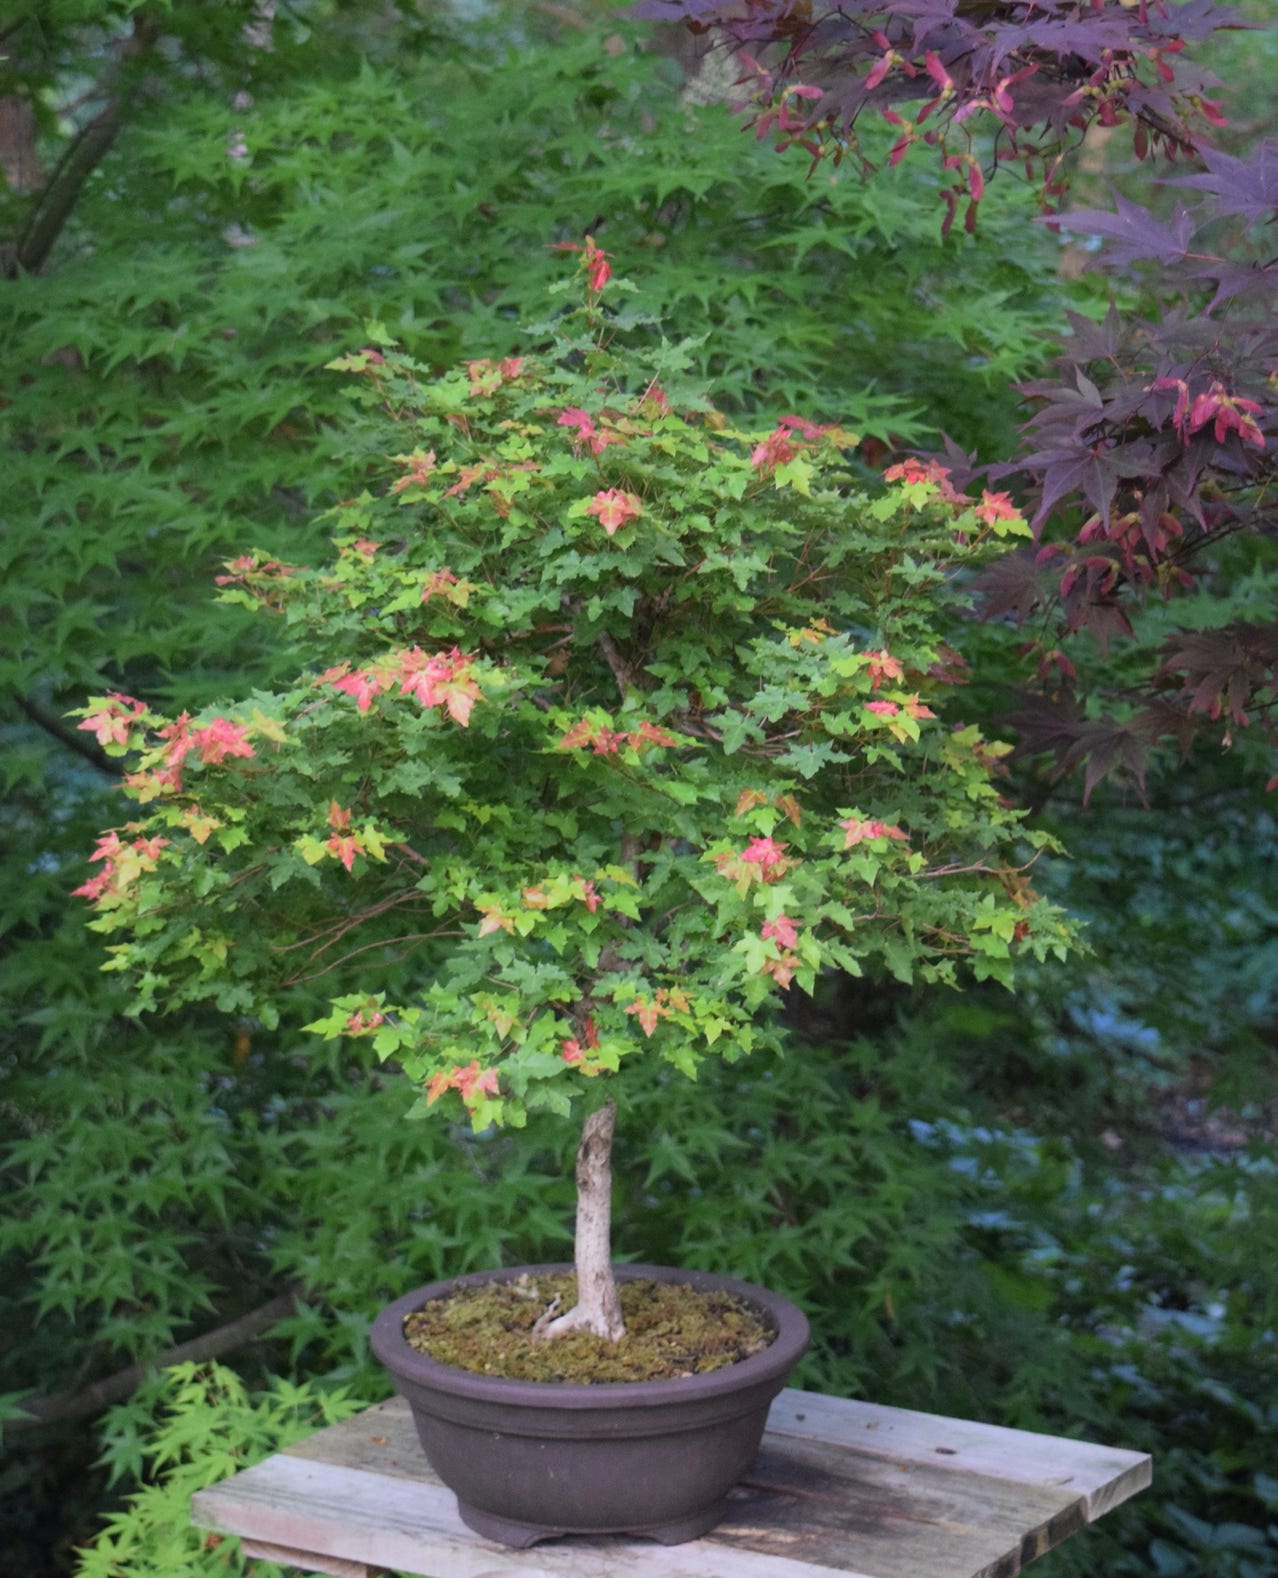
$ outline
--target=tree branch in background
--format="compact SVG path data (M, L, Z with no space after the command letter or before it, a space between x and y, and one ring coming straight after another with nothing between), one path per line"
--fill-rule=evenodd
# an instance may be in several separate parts
M14 698L20 710L37 726L82 757L103 773L112 777L120 777L123 768L102 751L91 738L65 725L60 718L46 710L30 698L15 691Z
M147 16L137 16L130 36L119 44L116 61L100 82L97 93L107 96L102 110L81 128L62 155L39 196L35 198L28 220L16 243L0 264L5 276L11 278L20 272L39 273L69 218L88 179L113 144L123 122L125 99L120 89L122 75L130 62L147 51L158 35L158 24Z
M296 1290L288 1290L257 1309L221 1327L176 1346L146 1362L132 1365L83 1389L31 1398L21 1405L29 1417L7 1421L6 1431L23 1430L46 1424L87 1417L130 1395L153 1371L188 1361L198 1362L221 1357L257 1337L294 1311L297 1295Z

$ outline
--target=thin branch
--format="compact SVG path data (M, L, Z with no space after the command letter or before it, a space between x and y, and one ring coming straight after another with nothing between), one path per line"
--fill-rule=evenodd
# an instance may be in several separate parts
M284 985L304 984L321 978L360 954L373 949L388 948L403 944L446 937L463 938L467 934L454 930L441 930L428 933L409 934L388 939L381 939L361 946L327 963L320 969L308 975L287 977ZM408 956L405 952L392 962L398 963ZM311 963L317 954L305 962Z
M295 1311L297 1290L289 1290L236 1320L172 1348L144 1362L130 1366L83 1389L27 1399L20 1405L29 1417L10 1420L5 1425L6 1431L17 1431L93 1415L131 1394L153 1371L188 1361L198 1362L220 1357L252 1340Z
M20 710L34 723L62 744L81 756L101 772L113 778L121 776L122 769L116 761L109 757L86 735L69 727L57 716L48 712L31 698L15 692L14 699Z
M332 946L352 930L378 915L402 904L411 902L419 896L414 889L371 905L354 915L341 918L324 927L320 927L291 944L271 945L272 951L280 954L292 952L316 944L312 959Z
M426 867L430 864L429 860L404 842L389 843L386 847L392 850L403 854L406 858L419 865Z
M611 636L606 632L600 632L597 638L597 643L618 685L622 701L626 701L631 685L631 676L625 661Z
M122 110L119 99L113 97L101 113L80 131L55 169L44 192L34 205L27 225L19 239L7 269L12 277L19 272L38 273L65 225L89 176L113 144L122 123Z

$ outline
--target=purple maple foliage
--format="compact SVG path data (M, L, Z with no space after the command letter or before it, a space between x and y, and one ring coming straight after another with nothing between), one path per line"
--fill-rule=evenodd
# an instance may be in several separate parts
M948 176L946 229L962 204L967 228L973 227L988 168L1006 160L1023 164L1049 204L1060 195L1060 158L1092 125L1130 124L1138 157L1160 150L1170 157L1196 152L1208 127L1223 123L1212 77L1181 58L1182 49L1235 22L1212 0L850 0L641 0L632 14L685 25L712 46L735 51L757 133L778 135L778 149L800 144L814 159L850 157L869 170L856 133L865 114L886 119L899 133L888 159L895 164L916 144L934 147Z
M1210 583L1219 544L1237 533L1272 536L1278 492L1278 263L1271 240L1278 213L1278 144L1264 142L1242 158L1203 149L1203 170L1168 183L1202 198L1189 210L1177 206L1169 220L1118 197L1114 211L1072 211L1049 222L1102 241L1102 262L1136 274L1155 287L1161 310L1156 318L1123 318L1114 307L1100 324L1076 317L1054 375L1024 387L1037 409L1027 427L1028 451L1014 465L992 468L999 480L1014 478L1033 503L1038 548L1007 557L986 577L987 614L1090 632L1103 647L1114 634L1131 634L1128 611L1142 595L1172 596ZM1016 715L1025 748L1052 751L1062 771L1086 761L1086 788L1117 767L1142 779L1149 748L1168 739L1185 749L1205 726L1223 734L1252 724L1278 744L1278 621L1263 619L1187 631L1170 639L1153 658L1138 704L1120 720L1085 715L1062 668L1053 669L1053 683Z

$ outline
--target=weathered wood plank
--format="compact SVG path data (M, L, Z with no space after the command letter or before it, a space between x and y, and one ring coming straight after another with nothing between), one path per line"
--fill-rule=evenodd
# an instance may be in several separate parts
M1145 1454L1081 1441L786 1389L774 1402L768 1421L768 1435L820 1441L868 1455L921 1463L1029 1484L1061 1486L1082 1496L1090 1522L1152 1483L1151 1459Z
M352 1578L372 1578L382 1567L437 1578L511 1578L539 1574L568 1578L1008 1578L1149 1481L1149 1460L1137 1453L789 1390L775 1402L759 1459L732 1495L725 1520L706 1538L673 1549L633 1540L562 1540L517 1553L481 1540L460 1522L452 1494L442 1486L422 1455L407 1405L399 1398L377 1405L196 1496L192 1514L197 1523L244 1537L299 1566Z

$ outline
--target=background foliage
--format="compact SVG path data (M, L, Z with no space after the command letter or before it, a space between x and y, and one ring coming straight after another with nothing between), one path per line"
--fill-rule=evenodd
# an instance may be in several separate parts
M610 15L593 32L533 8L297 4L256 37L271 8L68 4L18 9L0 37L0 96L26 99L37 135L0 208L0 240L16 247L37 211L71 198L41 270L2 280L4 496L0 517L3 1018L0 1075L9 1206L0 1229L6 1563L27 1573L225 1572L234 1555L184 1532L189 1488L380 1389L363 1350L371 1312L414 1280L498 1262L562 1256L570 1230L569 1135L549 1119L523 1137L478 1138L404 1123L395 1082L283 1033L202 1013L161 1025L125 1019L69 891L116 803L108 764L72 745L63 714L93 691L120 687L174 711L288 665L290 655L208 598L211 575L250 540L304 558L313 510L342 495L353 466L334 424L345 395L322 365L379 319L424 362L505 353L513 318L540 309L557 242L594 225L659 310L704 342L702 372L716 401L768 417L790 410L860 428L866 465L944 430L991 462L1015 451L1015 381L1040 374L1067 305L1099 317L1105 283L1059 277L1060 244L1029 220L1031 197L1002 176L989 186L976 236L941 241L934 174L915 160L862 183L803 174L711 104L690 102L674 56L640 52ZM1075 853L1051 872L1049 890L1091 921L1093 962L1028 978L1016 1000L970 992L929 1002L837 985L801 1019L808 1046L762 1081L722 1067L706 1091L655 1076L622 1115L618 1236L622 1253L720 1268L772 1282L807 1304L819 1334L806 1385L1153 1449L1158 1487L1040 1564L1050 1573L1270 1575L1278 1571L1274 1089L1274 904L1264 879L1275 828L1246 739L1150 774L1146 805L1103 788L1086 812L1074 779L1054 786L1026 763L1014 785ZM235 1347L76 1420L17 1425L19 1395L70 1395L295 1291L292 1310ZM1023 635L958 631L990 713L1006 707ZM1222 558L1225 594L1273 600L1265 544ZM55 187L95 129L105 148L73 189ZM1235 54L1222 58L1253 120L1265 102Z

